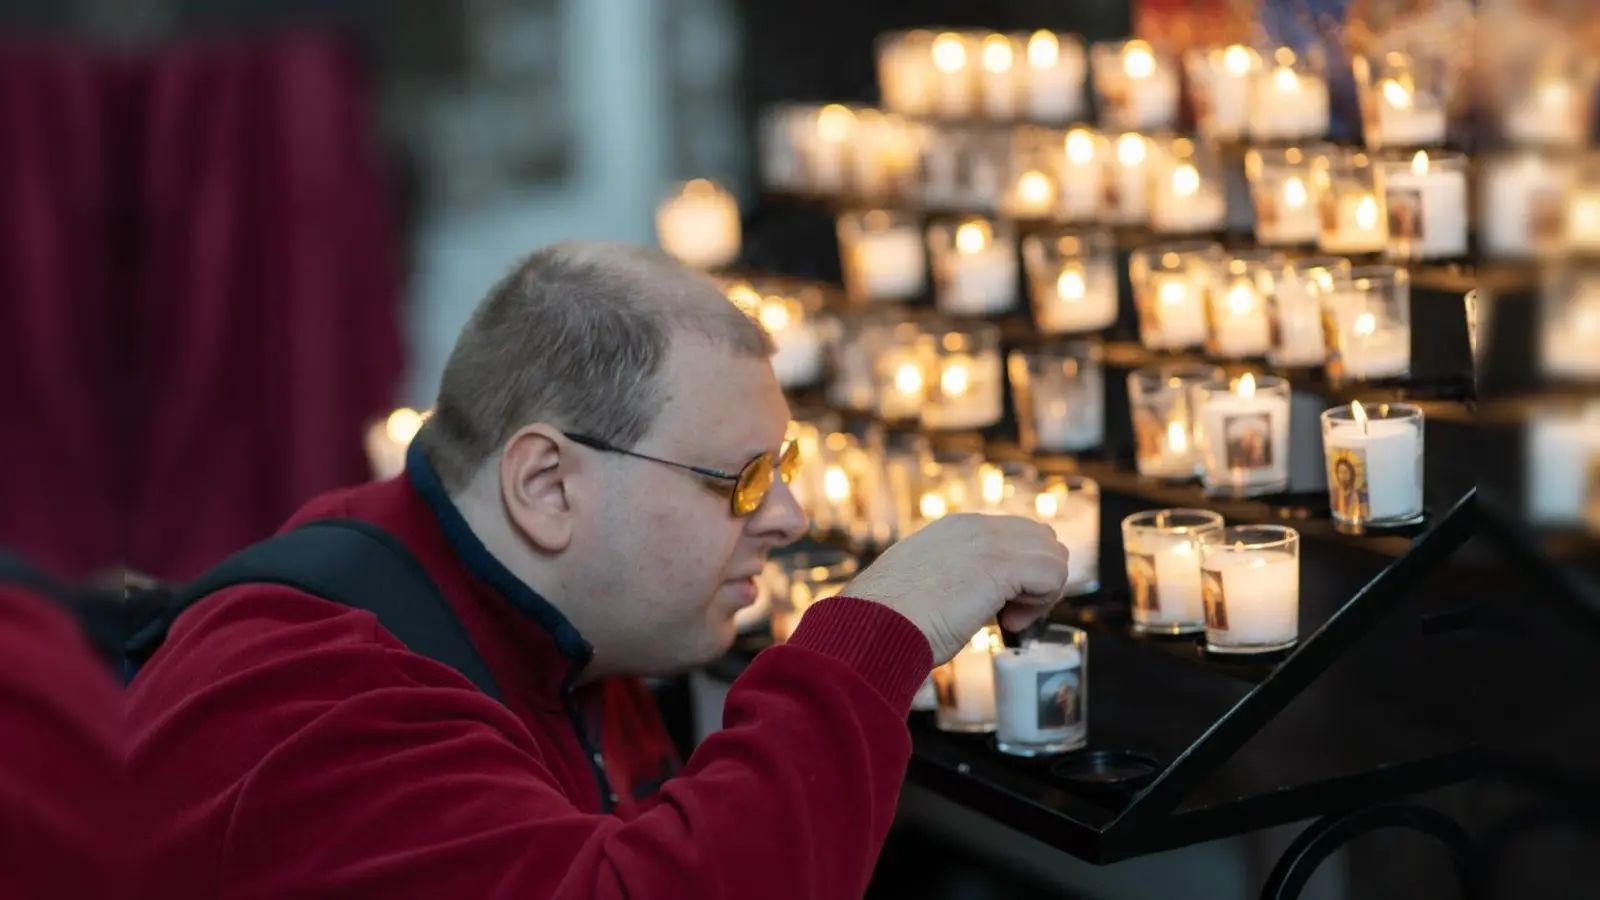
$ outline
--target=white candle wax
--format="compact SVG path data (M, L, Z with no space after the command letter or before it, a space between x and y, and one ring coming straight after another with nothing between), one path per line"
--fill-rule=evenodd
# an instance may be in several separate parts
M923 242L917 230L912 225L879 231L862 231L849 255L856 289L871 300L899 300L915 297L923 292L926 280Z
M1042 644L1003 651L994 657L994 685L997 703L996 738L1001 743L1017 745L1047 745L1080 742L1086 732L1083 703L1081 654L1075 646Z
M1114 163L1111 183L1114 193L1108 204L1109 219L1116 224L1131 224L1147 221L1149 214L1149 177L1148 158L1142 137L1134 143L1124 144L1120 141L1117 150L1117 159Z
M1176 70L1158 63L1147 78L1126 77L1124 82L1126 105L1114 115L1117 125L1136 130L1159 130L1171 126L1176 118L1179 102L1179 89Z
M1276 647L1296 641L1298 637L1299 589L1299 564L1295 557L1276 551L1210 552L1205 565L1205 578L1221 586L1221 597L1215 597L1215 587L1207 621L1207 642L1214 649L1243 646Z
M987 118L1004 121L1012 119L1015 115L1017 102L1017 86L1013 52L1010 43L1004 37L996 36L989 41L985 41L982 52L982 70L980 80L982 105Z
M804 321L790 324L772 334L775 346L772 364L781 386L787 388L809 385L820 380L823 367L824 343L816 328L809 322Z
M1559 223L1564 179L1560 170L1534 156L1508 161L1492 161L1485 165L1482 183L1481 207L1478 219L1486 251L1495 256L1518 257L1532 255Z
M1526 508L1528 521L1536 526L1570 528L1584 526L1591 492L1589 482L1595 459L1600 458L1600 409L1591 408L1587 415L1538 416L1529 423L1526 433Z
M1154 604L1134 610L1136 621L1146 625L1159 626L1185 625L1203 622L1203 613L1198 552L1191 539L1183 538L1153 553L1154 591Z
M737 205L731 196L714 188L699 190L691 188L663 203L657 212L656 223L658 242L664 251L686 265L701 269L715 268L733 262L739 254L741 243L740 223Z
M1034 402L1034 422L1036 443L1040 449L1055 452L1075 452L1097 447L1104 442L1104 414L1103 391L1097 378L1093 384L1078 389L1052 388L1052 395Z
M940 381L942 392L940 400L921 405L922 424L927 428L945 430L983 428L995 424L1003 416L1002 389L1002 367L998 353L987 353L955 362L944 360ZM954 369L961 369L962 375L954 375Z
M1549 80L1533 89L1530 96L1511 106L1506 112L1502 123L1505 137L1512 144L1570 147L1582 145L1586 139L1585 126L1589 123L1581 104L1586 95L1574 90L1572 85L1564 81Z
M1399 108L1381 96L1377 100L1377 128L1381 147L1414 147L1440 144L1444 142L1447 130L1447 116L1443 107L1409 105Z
M1070 221L1090 220L1096 216L1104 191L1105 169L1104 162L1091 156L1086 162L1077 162L1067 159L1062 164L1059 183L1060 209L1064 217Z
M1147 331L1145 342L1150 349L1178 349L1203 343L1207 335L1207 326L1203 293L1188 275L1158 273L1151 275L1152 307L1153 319Z
M947 720L966 726L981 726L994 723L996 711L993 654L985 644L983 649L974 649L970 642L963 650L956 654L948 664L947 675L952 682L955 704L942 709L941 714Z
M1037 285L1036 290L1046 292L1034 305L1039 328L1046 333L1059 334L1100 330L1115 323L1117 312L1117 285L1115 272L1107 265L1098 265L1087 268L1068 264L1053 281Z
M939 293L938 304L941 311L955 315L983 316L1008 311L1015 305L1018 283L1018 263L1012 246L1007 242L989 244L976 252L954 251L945 263L948 267L947 277Z
M1329 95L1326 82L1318 76L1297 73L1287 68L1259 73L1249 124L1251 135L1258 140L1280 140L1322 136L1327 130L1329 119Z
M1285 483L1288 478L1288 455L1289 403L1286 397L1263 393L1246 396L1230 393L1209 396L1199 411L1199 421L1205 449L1207 478L1210 483L1245 487Z
M1217 184L1201 181L1192 193L1181 190L1170 182L1158 187L1150 207L1150 226L1157 232L1183 234L1219 230L1225 226L1227 214L1226 200Z
M1100 536L1099 508L1098 499L1070 493L1060 500L1054 515L1046 519L1055 532L1057 540L1069 549L1069 574L1066 589L1069 595L1087 590L1099 580L1098 571Z
M1030 65L1026 72L1028 116L1036 122L1062 122L1075 118L1081 113L1083 105L1082 90L1084 71L1082 65L1069 66L1066 59L1058 59L1051 65L1034 65L1030 54Z
M1549 374L1562 377L1591 378L1600 374L1600 295L1589 293L1575 298L1543 325L1541 354L1542 366Z
M1407 374L1410 366L1411 342L1409 327L1389 324L1378 324L1371 333L1363 333L1354 327L1344 333L1341 349L1341 357L1345 377L1368 380L1401 376Z
M1404 228L1409 219L1409 253L1410 258L1434 259L1464 256L1467 251L1467 174L1460 169L1447 170L1432 167L1419 172L1415 165L1409 169L1386 172L1384 182L1390 226L1389 242L1392 249L1397 248L1401 236L1393 232Z
M1276 318L1277 344L1268 355L1272 364L1286 366L1318 366L1324 363L1326 356L1326 342L1319 299L1311 294L1301 276L1284 278L1278 282L1276 298L1273 307Z
M1419 515L1423 509L1422 460L1422 432L1417 422L1374 419L1364 423L1340 421L1333 423L1324 438L1330 488L1335 514L1347 520L1393 520ZM1354 478L1364 476L1368 511L1363 515L1359 509L1350 509L1360 500L1353 493L1359 486L1342 484L1339 476L1341 458L1355 467Z
M1214 137L1232 139L1240 137L1245 129L1249 111L1250 73L1236 74L1225 71L1211 71L1209 75L1207 85L1209 102L1207 131Z
M1271 328L1265 304L1256 290L1248 285L1237 282L1217 298L1213 299L1214 328L1211 333L1211 344L1214 353L1227 358L1263 357L1271 347Z
M1386 242L1387 230L1377 198L1371 194L1365 193L1342 192L1330 202L1334 203L1333 216L1334 228L1319 233L1319 245L1328 253L1355 254L1382 251Z
M1262 243L1271 245L1315 243L1318 237L1320 225L1315 207L1311 200L1307 179L1300 176L1291 176L1271 186L1271 192L1258 203L1256 228L1258 237Z

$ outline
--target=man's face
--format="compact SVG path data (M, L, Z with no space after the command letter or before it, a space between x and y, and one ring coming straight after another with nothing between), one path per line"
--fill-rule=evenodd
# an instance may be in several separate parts
M605 649L636 675L668 674L702 664L726 652L736 635L735 613L756 601L755 581L769 551L802 537L807 523L787 485L775 484L760 510L740 519L731 513L731 486L678 468L621 456L607 457L605 495L584 538L584 580L595 593L591 601L606 605L617 617L619 646ZM704 340L676 339L660 376L664 401L649 435L632 450L675 462L735 473L760 453L780 451L789 419L789 408L767 359L740 357Z

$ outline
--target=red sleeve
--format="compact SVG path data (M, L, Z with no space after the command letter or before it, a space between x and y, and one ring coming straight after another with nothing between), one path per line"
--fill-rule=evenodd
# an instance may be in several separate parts
M118 801L122 797L119 692L110 672L93 656L74 621L46 601L12 589L0 588L0 773L0 897L22 900L62 900L113 895L121 879L116 854L128 842Z
M763 652L729 692L725 728L707 740L663 791L660 803L634 820L580 813L556 790L533 746L502 726L504 710L483 696L459 689L412 687L369 690L336 704L276 749L239 790L221 860L230 895L242 898L500 898L522 900L565 898L826 900L862 896L890 824L910 751L904 716L932 661L928 643L908 621L882 605L836 597L811 609L788 645ZM403 681L426 679L438 686L437 665L396 650L385 657Z

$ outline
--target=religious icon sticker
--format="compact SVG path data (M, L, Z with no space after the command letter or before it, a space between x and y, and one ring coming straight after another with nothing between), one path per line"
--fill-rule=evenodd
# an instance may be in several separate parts
M1128 552L1126 556L1129 582L1133 597L1133 608L1137 614L1147 616L1160 612L1159 588L1156 577L1155 556L1151 554Z
M1365 451L1358 448L1334 448L1328 456L1328 474L1330 489L1330 502L1334 516L1344 521L1361 522L1371 518L1367 460Z
M1204 610L1205 624L1208 631L1221 632L1228 632L1228 622L1225 593L1221 571L1201 569L1202 602Z
M1386 201L1388 213L1388 228L1391 239L1405 242L1409 244L1423 240L1426 232L1422 191L1418 188L1391 188L1386 193Z
M1225 465L1227 469L1258 469L1274 465L1271 414L1261 412L1239 414L1223 417Z
M1057 671L1036 673L1037 689L1038 727L1042 730L1065 729L1077 726L1080 720L1079 681L1080 671L1076 668Z

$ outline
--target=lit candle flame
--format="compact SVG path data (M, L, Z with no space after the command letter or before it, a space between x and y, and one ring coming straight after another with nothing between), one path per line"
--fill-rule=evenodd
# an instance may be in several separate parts
M1242 317L1253 312L1256 305L1256 293L1249 283L1242 281L1237 281L1230 286L1226 300L1229 311L1234 317Z
M988 245L991 238L990 225L986 221L978 220L963 222L957 229L954 241L957 251L964 254L974 254L980 252Z
M1172 177L1172 184L1174 192L1180 196L1193 196L1198 192L1200 184L1200 177L1198 171L1194 165L1187 163L1181 163L1174 171Z
M1139 165L1145 161L1147 154L1147 149L1144 137L1140 135L1131 133L1120 136L1117 142L1117 155L1119 163L1126 167L1131 167Z
M1011 41L1005 35L991 34L984 38L982 49L982 63L985 69L994 74L1000 74L1010 71L1014 63L1014 55Z
M791 318L787 303L780 297L768 297L761 307L759 317L759 321L768 332L775 334L784 330L789 326Z
M948 513L948 505L944 498L934 493L923 493L919 503L919 510L922 518L930 521L942 517Z
M1027 205L1035 207L1042 206L1048 203L1054 191L1054 187L1048 176L1041 172L1031 170L1021 175L1018 182L1018 195Z
M729 286L726 291L729 300L746 313L754 315L761 305L761 295L748 284L740 282Z
M1169 423L1167 430L1167 442L1169 450L1176 452L1186 452L1188 448L1188 434L1182 422L1176 420Z
M1252 397L1256 391L1256 381L1252 373L1246 373L1240 377L1237 385L1236 392L1239 397L1243 399L1247 399Z
M1375 315L1369 312L1363 312L1357 316L1352 325L1352 330L1354 334L1364 337L1370 336L1375 333L1377 325Z
M954 74L964 68L967 63L966 47L961 37L955 34L946 33L938 36L932 44L932 58L935 66L944 74Z
M1060 507L1059 501L1055 493L1051 491L1038 493L1035 499L1035 509L1038 516L1043 519L1053 519L1058 515Z
M843 504L851 498L851 486L848 474L840 466L832 465L825 470L824 477L824 493L828 500L835 504Z
M393 442L400 445L409 445L423 424L424 418L420 413L413 409L402 407L391 412L385 421L385 431L389 439Z
M894 382L896 390L903 395L912 396L918 395L922 392L924 384L921 369L916 363L906 362L900 365L894 374Z
M1086 296L1086 286L1083 272L1076 267L1068 267L1061 272L1056 285L1058 296L1065 301L1080 301Z
M817 120L818 135L823 141L834 144L841 143L847 139L855 120L854 114L846 107L836 104L829 104L819 112Z
M1397 80L1393 79L1384 79L1380 87L1381 94L1386 102L1392 107L1398 110L1408 109L1412 106L1413 96L1411 91Z
M1359 401L1353 400L1351 403L1351 411L1353 419L1358 423L1365 434L1368 430L1368 426L1369 418L1363 406Z
M1046 69L1054 67L1058 63L1060 54L1059 40L1053 32L1041 30L1033 33L1030 37L1026 50L1027 59L1030 67L1037 69Z
M1429 167L1429 160L1427 152L1419 149L1412 159L1412 169L1414 173L1420 176L1427 174Z
M1362 197L1358 203L1355 212L1355 222L1358 228L1365 230L1371 230L1377 227L1379 220L1379 213L1376 199L1373 195L1369 194Z
M1085 165L1093 161L1094 153L1094 141L1092 135L1084 129L1074 129L1068 132L1065 141L1065 151L1068 161L1076 165Z
M946 367L941 375L940 382L941 391L947 397L959 397L965 394L970 388L970 373L965 365L956 364Z
M1184 303L1188 300L1188 293L1187 286L1181 281L1170 279L1163 282L1158 292L1159 302L1165 306L1175 306Z
M1124 70L1127 76L1134 79L1143 79L1150 78L1156 71L1156 61L1150 46L1143 42L1135 41L1129 43L1124 50Z
M1305 183L1297 176L1292 176L1284 182L1284 199L1287 206L1296 209L1305 207L1309 200L1308 192Z
M998 506L1004 498L1005 481L1004 474L998 467L986 464L982 467L981 476L981 495L986 504L990 506Z
M1252 64L1251 54L1248 48L1240 45L1230 45L1223 53L1223 65L1226 72L1236 77L1240 77L1248 73Z
M1294 93L1299 91L1300 85L1299 77L1293 69L1285 67L1279 67L1274 74L1274 82L1277 89L1284 93Z

